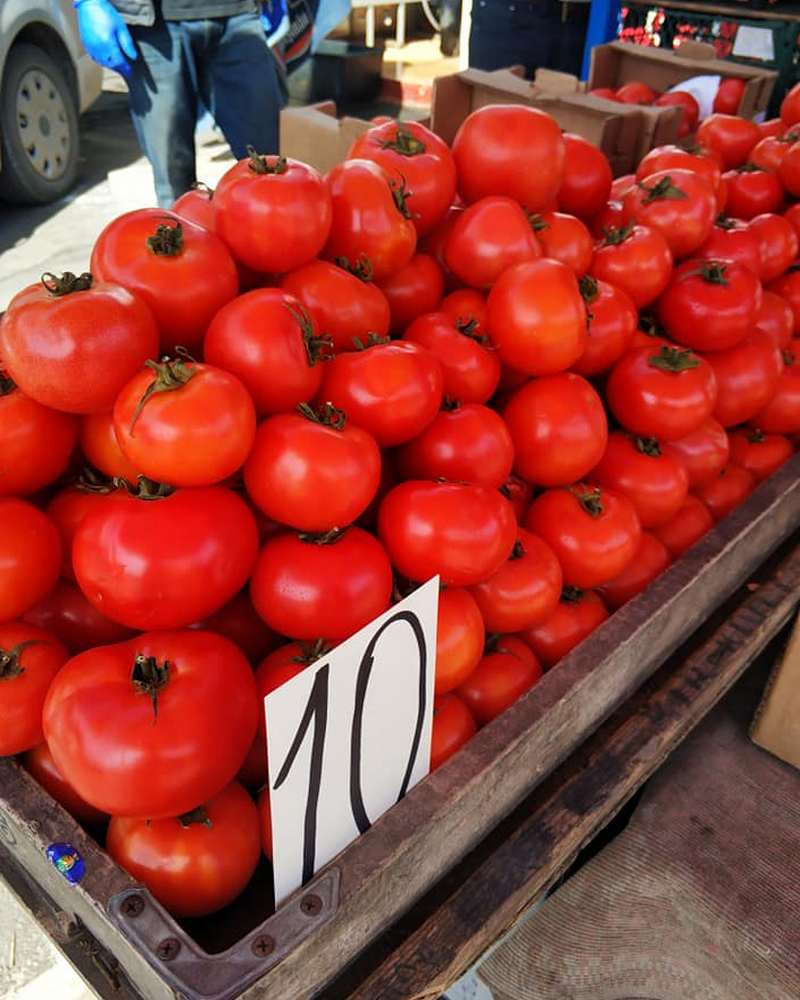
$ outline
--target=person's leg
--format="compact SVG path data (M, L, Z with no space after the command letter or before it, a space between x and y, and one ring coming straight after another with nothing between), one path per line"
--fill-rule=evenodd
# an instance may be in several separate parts
M516 65L523 65L529 77L538 67L557 68L560 50L561 23L560 18L560 4L553 0L473 0L470 40L469 65L478 69L493 70Z

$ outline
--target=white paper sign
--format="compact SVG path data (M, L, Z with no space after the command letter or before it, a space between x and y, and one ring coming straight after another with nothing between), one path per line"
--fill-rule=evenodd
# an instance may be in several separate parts
M722 78L718 75L710 74L689 78L671 87L669 92L680 91L687 92L693 96L698 103L699 111L699 120L701 121L708 117L713 111L713 104Z
M763 28L752 26L740 25L737 31L732 52L734 56L770 61L775 59L773 32L771 28Z
M265 698L275 894L276 903L280 903L365 830L428 773L430 764L439 580L437 576Z

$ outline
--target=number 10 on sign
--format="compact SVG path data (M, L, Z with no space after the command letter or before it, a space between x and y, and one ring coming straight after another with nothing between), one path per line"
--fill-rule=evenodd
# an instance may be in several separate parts
M276 903L280 903L373 823L428 773L430 760L439 583L437 576L265 698L275 890Z

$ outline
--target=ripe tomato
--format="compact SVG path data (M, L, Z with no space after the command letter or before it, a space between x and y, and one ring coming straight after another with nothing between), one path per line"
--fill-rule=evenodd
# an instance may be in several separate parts
M783 187L775 174L752 163L746 163L726 172L723 176L728 188L726 210L730 215L743 220L749 220L762 213L769 213L777 211L783 202Z
M202 182L195 182L192 187L177 198L171 207L171 211L180 217L212 231L215 231L214 212L212 201L214 190Z
M796 197L800 197L800 141L795 141L782 160L778 171L778 175L781 183L788 193Z
M325 177L333 208L333 223L322 255L339 263L342 257L352 265L366 256L376 281L382 281L407 264L415 252L417 234L406 201L408 193L402 182L395 182L381 166L368 160L356 159L337 164Z
M60 580L53 589L23 615L23 621L47 631L66 647L70 654L75 654L91 648L126 640L134 634L131 630L107 618L91 605L84 595L74 584Z
M445 313L457 327L469 326L472 334L480 337L488 333L488 317L486 301L481 293L472 289L460 289L450 293L443 298L439 306L439 311Z
M615 96L616 100L624 104L643 105L652 105L659 94L653 88L642 82L634 80L626 83L616 89Z
M259 428L244 471L245 484L249 495L261 511L273 520L305 532L322 532L349 525L365 511L378 491L381 473L381 457L377 444L370 434L346 421L344 414L332 407L323 407L317 412L305 406L300 414L281 414L268 418Z
M398 468L404 479L444 479L453 481L474 483L491 488L499 488L508 479L514 459L514 447L508 427L499 414L482 404L448 404L418 436L400 448L398 455Z
M653 529L653 533L666 547L673 559L679 558L713 527L714 521L709 510L701 500L690 494L674 518L665 524Z
M489 326L501 361L528 375L548 375L568 369L582 355L586 341L586 312L573 270L563 264L549 259L541 259L517 264L507 269L493 287L488 299Z
M59 491L52 497L46 509L47 514L60 536L62 556L61 577L71 581L75 580L71 554L74 537L83 519L89 511L100 505L115 489L113 483L104 478L91 475L80 476L74 484Z
M501 714L542 677L543 673L541 665L524 642L512 636L501 636L495 645L483 657L474 671L458 689L457 693L467 705L479 725L484 725Z
M261 839L262 851L267 859L272 860L272 842L271 813L269 793L269 787L268 785L261 789L257 801L261 830Z
M43 789L76 819L83 824L94 825L103 824L108 818L106 814L85 802L58 770L46 743L42 742L25 754L22 763L25 768Z
M777 173L781 163L795 140L794 135L787 137L782 132L778 135L766 136L760 140L752 150L748 162L764 169Z
M740 78L728 77L721 80L713 102L713 111L730 115L737 115L745 89L746 81Z
M792 125L800 121L800 83L794 85L783 98L780 109L780 117L784 124L788 126Z
M427 233L443 218L454 199L456 191L456 166L450 150L444 141L420 123L390 121L369 130L358 137L348 151L347 159L371 160L383 167L395 186L409 186L408 205L414 225L419 235Z
M653 303L668 284L673 266L672 253L664 236L656 230L643 226L627 224L620 228L610 228L596 247L593 261L588 273L595 278L603 280L627 293L639 309Z
M462 699L453 693L448 693L435 701L433 711L433 724L431 745L430 772L433 772L470 740L477 730L477 726L470 710Z
M565 584L583 588L594 587L613 579L623 571L634 556L641 536L641 525L633 504L625 495L580 483L572 487L547 490L534 500L525 519L525 527L542 537L553 550L561 565Z
M77 423L75 418L42 405L24 394L0 368L0 496L33 494L55 480L65 471L77 440Z
M546 668L552 668L610 616L600 596L594 591L582 591L572 587L566 587L553 613L542 623L522 633L521 637L530 647Z
M623 199L628 192L636 185L637 178L635 174L629 173L615 178L611 186L611 199Z
M332 224L332 210L330 194L323 180L313 167L285 157L260 156L255 151L229 169L217 185L213 200L215 228L236 259L257 271L268 273L283 273L294 270L316 257L325 245Z
M605 449L608 431L606 417L602 402L595 389L582 377L571 372L528 381L512 396L503 412L514 446L514 463L517 473L530 482L543 486L567 485L588 473L599 460Z
M384 293L370 280L371 268L353 273L326 261L315 260L290 273L283 278L281 287L307 309L314 321L317 330L332 341L333 351L353 350L355 337L366 343L370 333L382 337L388 334L390 325L390 305Z
M755 477L748 470L731 463L722 469L715 479L695 491L696 495L706 505L715 521L719 521L726 516L736 507L746 499L755 487L756 483Z
M587 309L588 329L585 351L571 369L587 378L607 371L630 347L637 328L638 313L635 305L627 293L603 281L584 275L579 281L579 287Z
M97 239L91 255L91 271L99 281L115 283L127 289L148 305L158 326L162 352L171 353L178 344L190 350L198 350L208 324L219 309L238 294L239 280L233 259L223 241L212 232L163 209L152 208L136 210L123 214L108 224ZM187 285L192 288L191 294L186 294Z
M664 145L650 150L641 160L636 171L636 180L641 181L652 174L676 169L693 171L709 181L717 196L719 212L723 207L719 204L722 172L719 159L714 153L699 148L689 151L675 145Z
M452 145L458 176L458 190L465 203L470 204L488 195L502 195L515 199L529 211L534 212L549 210L561 186L565 169L565 145L559 126L550 115L530 107L518 105L486 105L470 114L459 128Z
M450 230L464 210L463 205L450 205L448 212L429 234L419 242L419 250L434 257L447 274L444 258L444 249Z
M451 691L460 685L473 671L483 655L485 639L484 622L476 600L467 589L455 587L448 587L440 591L438 606L435 690L437 696Z
M407 264L381 283L380 287L389 303L391 316L391 330L399 336L417 317L437 309L442 298L444 290L444 274L442 269L434 258L425 254L415 254Z
M75 535L72 550L74 567L80 588L91 603L105 615L129 627L143 630L181 628L214 613L242 589L254 564L258 545L258 534L254 518L244 501L231 491L217 487L153 491L144 479L136 497L123 489L108 496L82 519Z
M533 626L549 617L559 600L563 583L561 567L552 549L541 538L519 527L516 541L508 559L492 577L470 589L477 603L487 631L491 633L516 632Z
M769 477L793 455L794 450L789 439L783 435L773 434L765 434L757 428L749 429L741 428L730 433L730 450L732 462L750 472L758 483Z
M327 402L344 411L352 422L370 433L382 447L404 443L419 434L435 417L441 405L443 393L443 378L441 365L433 352L415 343L400 341L389 343L379 343L360 351L339 355L325 366L324 378L318 396L320 401Z
M112 858L150 891L169 913L179 917L198 917L220 910L238 897L253 875L261 855L261 832L259 812L249 795L239 783L233 782L201 806L179 817L154 820L113 817L108 828L106 847Z
M753 148L761 138L761 134L755 122L734 115L715 112L701 122L697 131L697 141L699 145L708 149L719 157L725 169L733 168L745 162Z
M779 378L777 387L771 401L749 423L767 433L786 434L790 435L800 433L800 338L795 338L782 355L786 366Z
M317 335L317 328L313 319L294 296L278 289L268 288L255 290L240 296L221 310L210 324L204 341L204 356L207 363L230 372L239 378L251 395L259 416L293 409L298 403L310 401L318 390L322 380L322 367L319 363L330 348L330 340Z
M108 477L124 479L134 484L141 473L124 454L121 449L114 430L113 413L85 414L79 423L79 438L80 448L84 456L92 466Z
M90 275L65 274L60 278L47 274L40 284L28 286L12 298L0 325L0 352L5 370L24 393L43 405L72 413L108 412L120 389L147 359L158 352L158 330L147 304L121 286L93 281Z
M792 226L799 240L800 240L800 202L792 205L784 211L783 216Z
M794 334L800 334L800 259L788 267L785 274L770 283L767 288L781 297L789 304L793 312L794 320Z
M794 315L790 306L785 300L775 293L765 289L762 294L762 304L756 315L754 323L756 329L769 337L776 346L782 349L788 346L792 338L794 327Z
M670 553L662 541L653 534L643 531L639 547L634 558L628 566L618 577L599 588L599 592L605 604L614 611L640 593L667 568L672 560Z
M396 570L411 580L424 582L439 573L443 585L471 586L491 577L507 559L516 539L517 523L511 506L498 491L471 484L409 481L400 484L390 491L382 502L378 519L379 535Z
M707 361L687 350L663 346L657 349L645 347L630 352L622 358L612 370L607 383L607 400L612 413L628 431L643 437L657 437L663 441L671 441L683 437L700 427L711 415L716 401L717 389L713 371Z
M193 623L190 628L216 632L235 643L253 665L262 659L276 647L280 640L264 623L254 608L248 592L244 590L219 610L200 622Z
M610 230L621 228L624 224L621 198L609 200L599 213L593 217L590 223L590 229L593 236L597 239L603 239Z
M728 437L723 427L714 419L710 417L694 431L682 437L665 443L662 449L680 464L686 472L690 489L703 485L713 479L727 463L729 458L729 444Z
M0 756L9 756L28 750L42 742L42 707L51 682L68 658L67 649L50 633L23 622L11 622L0 625L0 713L4 719L0 736Z
M744 221L726 216L718 216L708 238L696 253L696 258L707 260L734 262L746 267L760 279L762 270L761 241L756 232Z
M742 340L752 328L761 302L761 286L758 278L747 268L739 264L720 261L694 261L685 262L677 267L657 306L658 317L670 336L682 345L699 350L718 351L733 347Z
M762 136L766 137L773 136L782 136L786 130L786 125L780 117L773 118L757 123Z
M768 336L755 331L734 347L724 351L710 352L704 356L714 371L718 389L718 394L713 416L724 427L731 427L749 420L762 410L773 397L784 366L780 350Z
M455 319L444 312L434 312L420 317L406 329L403 339L427 348L440 362L443 376L443 391L446 396L464 403L484 403L494 395L499 383L501 371L500 362L481 326L486 327L485 313L480 325L475 325L474 320L465 314Z
M11 621L22 616L52 589L58 578L61 561L61 545L58 532L50 519L30 503L14 498L0 498L0 623Z
M623 212L626 220L658 230L665 238L675 258L680 259L693 253L709 238L716 213L715 192L707 179L690 170L671 169L657 172L643 178L623 199Z
M766 213L757 216L749 222L749 227L759 241L761 264L760 276L762 281L767 282L779 277L785 272L797 255L800 248L800 240L788 220L779 215Z
M579 278L588 270L592 260L594 249L594 242L591 234L584 223L575 216L558 212L549 212L532 217L531 223L545 257L556 260L570 267Z
M597 98L606 100L617 101L616 90L612 88L604 87L592 88L588 93L589 95Z
M675 106L681 108L682 113L678 130L678 139L683 138L696 130L699 118L700 109L698 103L692 94L686 91L672 91L658 96L653 104L659 107L666 107Z
M610 195L612 180L611 167L605 154L582 136L567 132L563 136L565 158L563 178L557 192L557 201L560 210L585 220L593 218L602 210Z
M268 541L259 555L251 580L251 596L257 611L270 627L281 634L300 639L313 639L321 635L331 641L346 639L388 608L392 591L392 570L385 550L373 536L356 526L318 536L304 536L288 533L278 535Z

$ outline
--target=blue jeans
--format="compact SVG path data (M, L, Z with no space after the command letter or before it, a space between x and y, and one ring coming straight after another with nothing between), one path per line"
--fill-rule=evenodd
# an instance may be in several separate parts
M196 181L194 135L200 102L211 111L237 159L245 157L248 143L262 153L277 153L279 144L279 111L284 99L275 58L271 53L257 12L221 18L177 21L158 19L152 27L132 26L130 30L140 54L133 64L129 82L131 114L139 142L153 169L158 205L167 208Z

